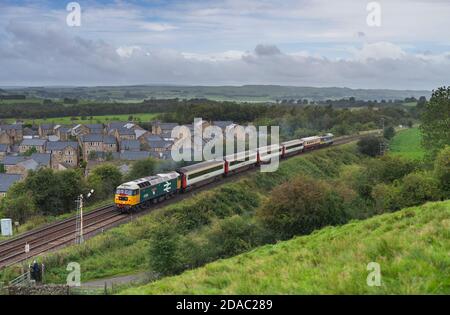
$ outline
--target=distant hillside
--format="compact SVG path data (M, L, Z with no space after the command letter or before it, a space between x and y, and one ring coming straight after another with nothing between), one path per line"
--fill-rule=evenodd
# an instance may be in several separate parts
M124 294L314 294L362 294L379 293L383 294L450 293L450 224L450 201L430 203L423 206L405 209L396 213L386 214L363 221L354 222L340 227L326 228L310 235L296 238L292 240L262 247L242 255L212 263L201 268L187 272L181 275L164 279L148 285L126 290ZM369 272L366 268L369 262L376 262L381 265L381 287L369 287L366 282Z
M193 98L206 98L214 100L220 100L258 102L273 102L277 100L302 99L321 101L328 99L337 99L354 97L358 100L394 100L398 99L402 100L408 97L413 97L418 98L422 96L430 97L430 91L371 89L356 89L332 87L321 88L313 87L302 87L267 85L224 86L143 86L85 87L36 87L12 89L7 89L10 93L27 95L28 98L69 98L105 100L139 100L153 98L163 99L170 98L190 99Z

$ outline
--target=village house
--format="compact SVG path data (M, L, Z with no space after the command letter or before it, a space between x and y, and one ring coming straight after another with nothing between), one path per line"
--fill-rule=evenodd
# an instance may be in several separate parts
M50 142L47 144L46 151L47 153L51 154L51 167L54 169L59 169L61 163L65 167L76 167L79 163L79 143L72 141L58 141L56 142Z
M22 176L19 174L0 174L0 199L5 197L8 191L12 185L21 180Z
M33 153L30 157L22 156L15 156L9 155L4 158L3 163L5 170L7 174L19 174L23 176L21 177L26 177L31 170L35 171L43 167L50 167L51 163L51 158L50 154L44 153Z
M43 139L24 139L21 143L19 147L19 151L20 153L24 153L33 148L35 148L37 153L45 153L45 149L47 141Z
M152 134L158 135L165 134L171 134L172 130L180 124L176 123L162 123L158 121L157 121L152 124Z
M0 125L0 144L12 144L17 143L23 140L23 128L21 124L13 124L9 125Z
M155 141L151 141L147 144L149 145L149 150L152 152L165 152L170 151L174 143L173 141L159 140Z
M122 140L120 143L120 150L121 152L126 151L140 151L141 149L141 143L137 140Z
M10 146L6 144L0 144L0 161L3 160L3 159L11 150Z
M134 140L136 139L136 135L134 130L130 128L117 128L119 129L115 129L115 133L114 134L116 138L118 141L125 140Z
M107 135L95 134L88 134L79 137L79 141L82 152L82 156L85 161L87 161L90 153L92 152L99 153L117 152L118 148L117 143L115 137Z
M54 129L55 125L52 123L48 124L43 124L39 125L38 132L39 137L43 139L46 138L51 135L54 135Z
M55 133L55 135L58 137L59 141L68 141L72 138L72 128L75 126L71 125L58 125L54 127Z

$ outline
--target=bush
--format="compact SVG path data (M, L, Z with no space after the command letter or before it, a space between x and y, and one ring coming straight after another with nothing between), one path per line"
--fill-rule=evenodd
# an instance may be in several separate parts
M435 161L434 168L434 175L439 182L441 190L442 190L444 198L450 198L450 146L446 146L443 150L440 151Z
M132 166L130 171L128 175L128 179L133 180L144 177L154 175L157 164L156 160L152 158L148 158L148 159L136 161Z
M161 224L155 226L152 234L149 251L149 256L150 258L149 263L151 271L156 273L160 276L165 276L177 273L182 270L181 260L179 256L179 243L180 237L175 230L173 226L168 222L161 222Z
M93 196L94 200L100 200L108 197L112 195L117 187L122 183L122 175L120 171L116 166L111 164L107 163L100 165L93 169L87 180L89 189L94 189L95 191Z
M379 156L380 152L380 146L381 144L384 140L379 137L373 136L366 136L359 140L357 144L358 149L360 153L373 157Z
M385 128L383 132L383 134L384 138L388 140L392 139L395 135L395 130L393 126L388 126L390 127Z
M380 182L391 183L395 180L400 179L417 169L417 162L409 159L398 156L387 155L375 160L368 161L367 166L367 170L369 178L376 181Z
M424 202L439 200L440 196L439 182L434 178L424 173L413 173L404 177L400 190L401 200L400 202L402 207L406 207L423 204Z
M347 221L347 216L344 209L344 203L343 198L333 191L330 185L322 181L315 180L309 177L300 176L275 188L266 202L257 212L257 216L268 229L273 232L277 239L288 239L295 235L308 234L317 229L329 225L341 224Z
M209 241L209 247L215 251L216 259L230 257L249 250L261 244L264 237L264 233L261 227L260 227L249 218L244 218L238 215L236 215L229 218L224 219L213 225L210 231L206 236Z

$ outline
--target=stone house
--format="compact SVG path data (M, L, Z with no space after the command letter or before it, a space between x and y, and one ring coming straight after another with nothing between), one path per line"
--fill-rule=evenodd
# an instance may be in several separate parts
M63 164L64 166L75 167L79 164L79 143L72 141L58 141L56 142L50 142L47 144L46 151L47 153L51 154L51 167L54 169L58 169L60 168L59 164Z
M10 125L0 125L0 143L5 144L11 144L18 143L23 140L23 126L20 124L12 124Z
M82 156L85 161L87 161L90 153L92 152L99 153L118 152L118 147L117 142L115 137L113 136L98 134L88 134L79 137L79 141L82 153Z
M20 153L24 153L31 149L31 148L35 148L38 153L45 153L45 149L47 141L43 139L24 139L21 143L19 147L19 151Z

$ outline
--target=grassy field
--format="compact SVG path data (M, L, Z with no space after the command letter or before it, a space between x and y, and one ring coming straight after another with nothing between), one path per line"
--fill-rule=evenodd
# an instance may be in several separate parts
M258 248L250 252L228 259L215 262L198 269L186 272L179 276L171 277L143 286L125 290L122 294L315 294L450 294L450 288L450 200L402 210L398 212L379 216L363 221L356 221L340 227L326 228L307 236L298 237L292 240ZM369 262L379 263L381 268L381 286L368 286L366 280L369 274L366 267Z
M391 141L390 146L390 154L397 155L414 159L423 159L425 152L421 145L421 134L419 128L410 128L398 132L395 136Z
M29 119L25 120L25 124L41 124L45 123L66 124L83 124L102 123L106 123L116 121L127 121L131 115L135 119L139 119L140 121L145 122L155 120L158 114L150 113L139 113L137 114L109 115L99 116L92 116L92 119L88 116L83 119L79 116L75 116L76 120L73 120L72 117L59 117L43 119ZM10 123L14 122L14 118L6 120Z

